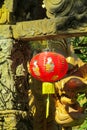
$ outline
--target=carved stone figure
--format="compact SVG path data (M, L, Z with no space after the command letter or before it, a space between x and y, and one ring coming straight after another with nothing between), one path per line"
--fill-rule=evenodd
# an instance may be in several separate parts
M73 0L69 1L70 0L53 0L55 1L49 0L44 0L45 5L48 13L48 16L52 17L49 15L52 15L53 17L68 16L72 16L76 14L83 14L85 12L86 14L87 9L87 5L86 0L80 1L82 0L76 0L78 1Z
M61 22L61 27L60 25L59 29L65 29L69 27L73 28L71 27L75 28L79 25L83 23L86 23L87 21L87 4L86 0L80 0L74 1L76 0L69 0L71 1L67 0L53 0L55 1L49 0L44 0L44 3L46 7L47 12L47 16L50 18L54 18L58 17L59 18L64 17L64 18Z
M85 118L85 114L83 108L82 109L77 101L77 94L81 93L79 92L85 93L87 90L86 72L83 73L85 74L82 74L83 71L79 74L80 73L72 72L78 69L80 67L84 65L84 63L78 58L76 56L73 51L72 47L67 41L59 39L52 39L54 40L49 40L47 43L47 48L43 49L49 51L54 51L60 53L65 56L69 65L69 69L67 74L65 78L57 82L55 82L55 88L56 92L54 95L50 95L50 110L49 117L46 119L45 115L46 111L46 95L42 95L42 82L38 81L35 79L31 77L29 81L31 90L34 97L34 102L35 104L33 113L34 115L34 130L54 130L52 129L57 130L61 129L61 126L65 128L63 129L68 129L70 130L72 126L79 125L83 122ZM84 78L82 75L85 75ZM87 65L86 66L87 68Z

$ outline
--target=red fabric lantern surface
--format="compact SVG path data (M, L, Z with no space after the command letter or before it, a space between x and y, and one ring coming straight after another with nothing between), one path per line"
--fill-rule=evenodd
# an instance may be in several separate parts
M35 78L41 81L46 82L54 82L58 80L59 80L64 77L67 72L68 68L68 65L66 61L65 57L60 54L53 52L44 52L40 53L36 55L31 59L29 69L30 74Z

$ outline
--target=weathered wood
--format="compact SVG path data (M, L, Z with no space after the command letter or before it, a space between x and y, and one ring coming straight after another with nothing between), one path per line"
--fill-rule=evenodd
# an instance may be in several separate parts
M77 25L77 27L74 27L74 24L73 27L67 28L69 29L63 30L59 29L60 25L61 27L61 22L65 22L66 20L66 18L55 18L53 19L47 19L39 20L24 22L19 22L15 25L12 25L13 37L13 38L21 40L34 40L49 39L56 38L54 37L63 38L71 37L82 36L87 35L87 25L86 23L80 26Z

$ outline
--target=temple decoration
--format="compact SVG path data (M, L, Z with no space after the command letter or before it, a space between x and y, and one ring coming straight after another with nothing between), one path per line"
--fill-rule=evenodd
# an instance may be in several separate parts
M43 0L45 5L48 18L59 18L61 22L61 25L58 25L58 29L62 29L64 30L68 28L75 28L82 25L82 24L87 23L87 4L86 0L76 0L78 1L72 0L53 0L55 1L51 0ZM63 20L62 18L63 16Z
M54 82L61 79L66 73L68 69L68 65L64 56L60 54L52 52L44 52L40 53L36 55L31 59L30 64L29 70L32 76L36 77L35 78L44 82Z
M49 94L55 94L54 84L52 83L48 83L50 82L54 82L59 80L64 77L67 72L68 68L68 65L64 56L60 54L52 52L44 52L40 53L36 55L31 59L29 67L29 71L31 75L37 79L42 81L43 82L42 85L42 94L46 94L48 95L46 101L47 101L46 106L46 119L49 115L49 105L50 99Z
M57 123L61 124L64 128L68 128L69 126L69 129L74 126L75 126L79 125L83 123L86 117L85 112L85 108L80 106L79 101L78 103L77 98L80 93L85 93L86 95L87 89L87 64L85 64L76 70L74 68L74 73L72 70L72 74L69 74L71 75L63 79L58 82L55 83L55 91L56 95L54 99L55 99L56 112L55 113L55 119Z

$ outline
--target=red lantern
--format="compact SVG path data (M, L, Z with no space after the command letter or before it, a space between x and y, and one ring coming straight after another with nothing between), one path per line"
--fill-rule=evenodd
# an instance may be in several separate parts
M58 80L59 80L64 77L68 69L68 65L64 56L60 54L53 52L43 52L41 53L40 53L36 55L32 58L30 62L30 66L29 70L31 75L35 78L44 82L54 82Z

